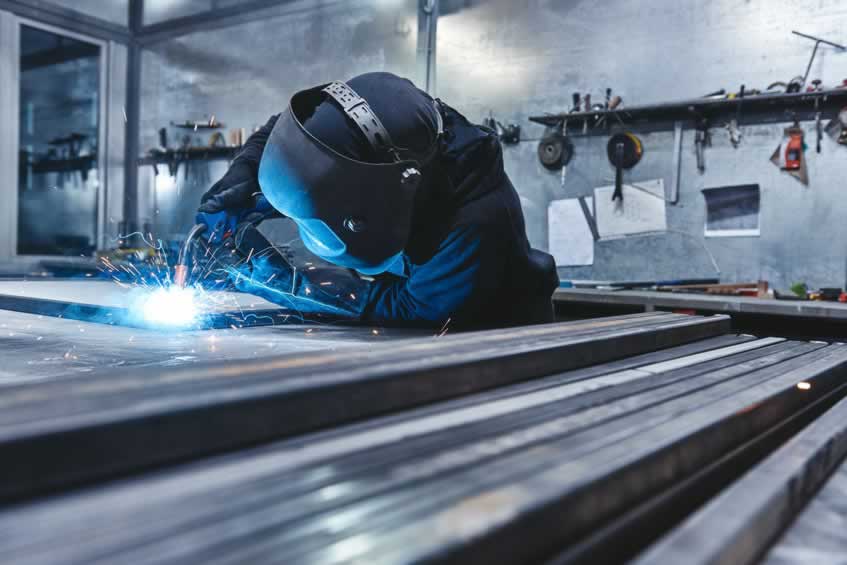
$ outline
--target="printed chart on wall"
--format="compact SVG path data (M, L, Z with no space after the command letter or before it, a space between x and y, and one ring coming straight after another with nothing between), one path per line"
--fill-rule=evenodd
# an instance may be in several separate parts
M594 238L590 227L578 199L571 199L553 200L548 207L548 250L555 259L557 266L583 266L594 265ZM592 197L584 199L589 210L593 207Z
M601 238L623 237L633 235L667 230L665 190L663 179L625 183L622 188L623 198L612 201L615 186L598 187L594 189L597 227Z

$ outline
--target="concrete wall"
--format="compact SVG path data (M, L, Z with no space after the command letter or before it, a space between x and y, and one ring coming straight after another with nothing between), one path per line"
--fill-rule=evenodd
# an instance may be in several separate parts
M787 80L804 71L814 44L790 35L791 29L846 42L847 4L841 0L605 0L487 0L438 20L438 95L478 121L492 109L499 118L522 124L525 138L538 138L544 129L527 121L529 115L568 110L571 92L591 92L597 102L608 85L630 105L696 97L718 89L737 90L740 84L762 89L775 80ZM594 267L560 268L561 277L628 280L715 276L715 270L703 246L709 246L725 280L765 279L782 288L802 279L813 285L843 286L847 259L847 201L842 196L847 185L847 149L825 139L822 155L808 151L811 184L807 189L768 162L782 135L783 125L745 127L741 148L733 149L723 128L713 130L713 147L708 150L706 174L697 173L692 132L684 132L680 205L668 207L669 234L597 242ZM608 185L614 174L605 156L606 137L576 139L576 156L562 188L559 173L550 173L537 162L535 141L506 148L507 169L523 198L530 239L536 247L546 248L546 210L550 200L591 194L594 187ZM700 189L748 182L761 184L761 238L703 238L705 206ZM628 177L633 181L663 178L667 186L671 180L673 132L640 135L646 146L644 159ZM847 77L847 55L822 47L810 74L833 86ZM811 146L814 139L813 123L803 123Z
M803 73L813 44L790 35L792 28L846 42L847 4L841 0L559 0L454 0L438 25L438 95L477 122L493 110L500 119L522 123L526 138L537 139L544 130L527 122L528 115L566 110L572 91L591 92L596 101L609 85L631 105L698 96L718 88L759 87ZM802 279L813 285L843 285L847 260L847 202L841 197L847 175L847 150L825 140L823 155L809 153L811 185L806 189L767 162L782 133L782 125L746 126L741 147L733 150L724 131L715 129L705 174L696 173L692 132L686 132L683 142L681 197L678 206L668 208L668 234L597 242L594 267L560 269L567 278L638 279L715 276L705 245L709 247L725 280L765 278L782 288ZM416 32L415 0L366 0L339 2L311 0L287 5L263 20L223 30L200 33L169 42L144 55L143 148L155 145L155 129L171 120L200 119L213 113L228 125L250 128L283 108L289 95L298 88L370 70L387 70L414 77ZM578 140L565 187L537 162L535 140L506 148L507 168L522 197L530 237L535 247L547 248L547 207L550 200L585 195L614 176L605 156L605 137ZM701 188L757 182L762 188L761 238L703 239L704 205ZM190 177L160 191L158 224L168 231L179 232L189 220L199 194L221 174L225 165L192 167ZM646 147L645 158L630 177L632 181L662 178L670 184L672 131L641 135ZM822 48L811 74L831 85L847 77L847 55Z

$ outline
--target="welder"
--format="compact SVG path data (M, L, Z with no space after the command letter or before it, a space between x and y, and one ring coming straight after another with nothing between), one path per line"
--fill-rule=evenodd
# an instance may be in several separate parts
M344 311L365 323L476 329L550 322L554 319L550 296L559 283L553 257L529 246L519 198L505 171L500 143L494 131L472 124L453 108L421 91L409 81L388 73L367 73L345 82L336 82L297 92L284 112L274 116L250 137L226 174L202 198L197 221L207 224L213 241L245 217L266 212L255 209L257 200L296 223L303 245L314 255L357 274L338 287L328 290L296 268L276 263L270 268L255 260L237 276L239 288L288 306L293 302L300 311L320 313Z

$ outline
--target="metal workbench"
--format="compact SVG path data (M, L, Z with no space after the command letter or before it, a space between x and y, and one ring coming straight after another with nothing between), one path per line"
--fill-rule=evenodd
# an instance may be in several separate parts
M379 328L291 325L166 333L0 310L0 393L0 563L33 563L612 563L639 558L643 563L710 562L717 555L729 562L803 563L803 556L833 557L838 538L833 533L833 501L843 483L827 474L842 465L847 446L847 345L732 333L728 317L652 312L545 325L439 336ZM800 553L797 540L820 538L820 545Z
M561 316L578 318L601 315L609 315L633 312L683 310L706 314L726 314L732 317L735 329L759 333L770 332L779 335L795 335L836 337L847 333L847 304L835 302L763 299L751 297L712 295L677 292L662 292L643 290L619 290L572 288L559 288L553 296L557 311Z

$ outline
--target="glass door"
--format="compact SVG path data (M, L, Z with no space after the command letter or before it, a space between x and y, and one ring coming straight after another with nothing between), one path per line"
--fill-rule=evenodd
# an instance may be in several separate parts
M75 256L92 254L97 245L98 193L101 187L99 159L103 45L63 34L59 31L22 23L20 27L18 212L17 221L17 255Z

